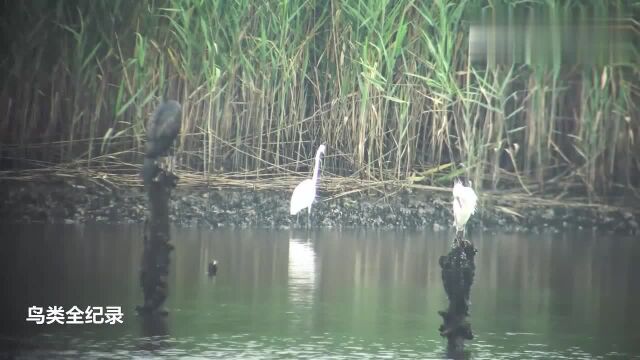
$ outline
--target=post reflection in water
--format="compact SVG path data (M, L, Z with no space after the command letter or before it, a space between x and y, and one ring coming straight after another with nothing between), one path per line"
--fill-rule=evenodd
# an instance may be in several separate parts
M140 316L142 334L138 348L144 350L155 352L171 348L170 339L166 315L158 314L154 314L152 315L148 315Z

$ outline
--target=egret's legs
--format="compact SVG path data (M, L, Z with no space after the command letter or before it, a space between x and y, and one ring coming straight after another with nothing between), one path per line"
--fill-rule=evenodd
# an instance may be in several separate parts
M459 230L456 229L456 235L454 239L454 243L453 246L461 246L466 243L468 245L472 244L470 243L472 242L467 239L466 238L466 227L463 227L463 229Z
M311 224L310 225L310 220L311 206L309 206L308 209L308 216L307 225L307 229L309 229Z
M463 242L467 243L467 245L471 245L471 241L470 240L466 238L466 226L464 230L463 228Z
M176 159L175 158L176 152L175 145L173 145L170 149L167 167L167 171L171 173L173 173L175 168L175 163Z
M461 230L458 230L457 228L456 226L456 232L454 239L453 246L460 246L460 245L464 239L465 234L465 230L464 226Z

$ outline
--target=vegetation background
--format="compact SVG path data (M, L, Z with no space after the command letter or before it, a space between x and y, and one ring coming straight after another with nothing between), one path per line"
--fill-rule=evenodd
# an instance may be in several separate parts
M492 1L270 0L44 1L3 1L1 46L6 52L0 64L0 137L4 165L19 160L30 167L79 168L113 174L137 174L141 163L146 122L163 95L183 103L183 125L177 152L181 174L196 180L220 177L249 182L264 181L276 187L277 180L308 173L316 147L323 141L329 145L324 174L339 179L406 185L450 186L452 177L463 174L487 190L499 189L538 195L572 193L587 195L591 199L635 189L640 181L640 88L639 35L640 1ZM563 28L561 24L590 24L592 19L623 18L611 27L624 39L625 49L594 49L595 44L615 44L599 29L578 36ZM486 32L493 35L477 44L469 41L473 23L482 27L518 26L522 31ZM500 61L504 52L519 58L515 63ZM471 51L486 51L487 57Z

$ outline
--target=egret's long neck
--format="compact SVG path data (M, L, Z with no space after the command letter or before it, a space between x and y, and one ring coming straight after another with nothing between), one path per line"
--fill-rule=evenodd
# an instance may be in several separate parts
M321 151L318 150L316 153L315 160L313 178L312 176L312 180L315 184L317 181L319 176L320 160L321 155Z

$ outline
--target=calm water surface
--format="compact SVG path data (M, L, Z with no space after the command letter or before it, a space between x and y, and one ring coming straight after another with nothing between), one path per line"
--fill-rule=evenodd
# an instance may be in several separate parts
M137 225L4 225L1 230L4 248L0 253L0 278L4 294L1 308L0 343L3 354L20 358L110 357L115 358L149 357L268 358L443 358L446 343L437 333L441 320L437 312L447 306L437 259L448 250L452 234L414 231L302 231L173 229L174 251L170 279L170 295L166 305L170 313L165 323L143 324L135 314L135 306L143 302L139 282L139 263L142 253L142 227ZM479 359L640 358L640 284L635 275L640 274L640 240L582 233L537 235L474 233L472 238L478 248L476 278L472 289L471 322L476 337L468 346L468 358ZM120 305L124 313L123 325L38 325L26 322L27 306L59 306L63 308ZM205 271L208 259L217 258L220 270L215 278L209 278Z

